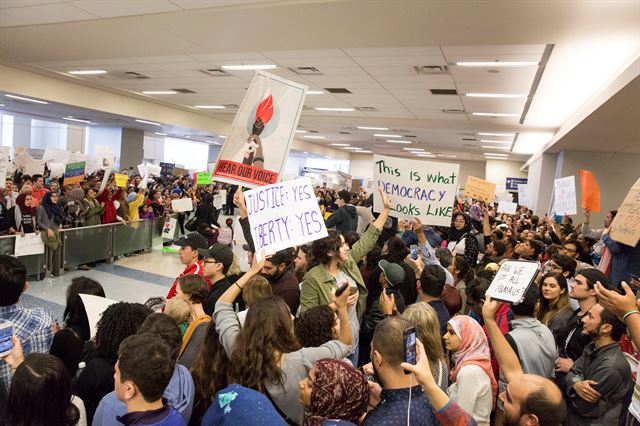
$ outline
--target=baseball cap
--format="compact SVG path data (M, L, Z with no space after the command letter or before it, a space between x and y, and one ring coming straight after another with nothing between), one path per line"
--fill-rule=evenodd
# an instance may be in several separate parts
M378 264L391 286L395 286L398 285L404 281L406 276L404 269L400 265L393 263L391 263L385 260L380 260Z
M205 237L200 234L196 232L192 232L187 235L185 235L174 241L175 245L180 247L189 246L196 250L205 249L208 247L208 243Z
M202 419L202 425L206 426L213 425L224 425L245 426L260 424L278 426L286 426L287 424L284 419L280 416L270 401L265 395L252 389L246 388L237 384L231 384L226 388L221 390L216 394L215 401L212 403Z
M203 258L212 258L219 262L223 264L225 271L229 268L233 262L234 255L232 250L228 246L220 244L215 244L208 249L198 249L199 255Z

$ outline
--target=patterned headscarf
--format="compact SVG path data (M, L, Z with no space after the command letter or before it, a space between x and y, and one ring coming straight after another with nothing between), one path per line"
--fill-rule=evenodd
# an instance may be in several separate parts
M19 207L22 214L28 214L32 216L35 216L36 212L35 208L31 206L27 206L26 203L26 197L31 194L21 193L16 199L16 203Z
M476 320L466 315L459 315L450 319L449 323L461 341L461 345L456 352L452 354L452 358L454 365L450 373L451 380L455 381L460 370L466 365L478 365L490 378L494 404L497 394L497 383L491 366L489 345L483 329Z
M316 374L310 397L310 405L305 408L305 417L304 426L320 426L325 419L345 420L357 423L359 418L366 412L369 396L369 388L365 376L345 361L333 359L323 359L316 362Z

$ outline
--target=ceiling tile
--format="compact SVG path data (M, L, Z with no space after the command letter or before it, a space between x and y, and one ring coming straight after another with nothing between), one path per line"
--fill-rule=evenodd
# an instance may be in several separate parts
M378 57L401 56L441 56L441 51L439 47L390 47L386 48L351 48L343 49L346 53L353 57Z
M137 0L133 1L103 0L73 0L68 3L96 16L103 18L147 14L167 12L180 10L179 7L167 0Z
M172 3L181 8L186 9L191 9L204 8L215 7L230 6L252 4L256 4L268 2L273 0L171 0Z
M60 3L64 0L2 0L0 3L0 9L4 9L26 7L35 6L39 5L55 3Z
M127 58L142 64L167 63L194 62L190 56L184 55L177 55L175 56L157 56L139 57L135 57Z
M10 16L26 22L30 24L38 24L93 19L97 17L80 9L74 7L67 3L51 3L25 7L20 7L9 9L5 9L4 13Z
M432 56L426 56L396 56L374 57L367 57L353 58L357 63L364 67L374 66L375 67L402 66L410 67L417 66L430 66L445 65L446 63L442 55Z
M256 52L228 52L230 53L200 54L195 54L189 55L193 58L204 62L228 64L231 63L241 63L245 60L263 60L268 59L263 54Z

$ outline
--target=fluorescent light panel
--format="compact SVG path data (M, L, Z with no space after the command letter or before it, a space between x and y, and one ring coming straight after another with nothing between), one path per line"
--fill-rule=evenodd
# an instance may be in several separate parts
M330 145L335 146L347 147L351 145L349 144L337 143L333 143Z
M318 111L333 112L349 112L354 111L354 108L331 107L315 107L317 108L313 108Z
M424 149L420 148L402 148L403 150L410 151L424 151Z
M309 135L305 135L302 137L309 139L326 139L326 137L324 136Z
M476 134L483 136L487 136L506 137L514 137L515 135L515 133L491 133L483 132L479 132Z
M413 142L406 140L387 140L385 141L389 143L400 144L410 144Z
M155 135L163 136L167 136L167 134L165 133L158 132L154 132Z
M362 126L358 126L357 129L364 130L379 130L384 131L389 130L389 128L383 127L374 127Z
M178 92L171 90L160 90L156 91L143 91L142 93L146 95L168 95L175 94Z
M35 103L42 104L48 104L48 102L43 101L25 97L14 95L9 94L5 94L5 98L6 97L14 99L22 100Z
M484 153L485 156L489 156L504 157L508 157L508 154L492 153Z
M68 74L75 75L96 75L105 74L108 72L105 70L71 70L73 71L68 71Z
M362 148L358 147L346 147L343 149L348 150L362 150Z
M260 70L265 70L274 69L278 66L271 64L258 64L256 65L223 65L221 68L225 70L234 71L239 71Z
M510 147L491 146L489 146L483 145L481 146L482 148L491 149L506 150L510 150Z
M62 117L63 120L78 122L89 124L92 124L91 121L87 120L79 119L74 118L69 116L70 117Z
M403 137L401 135L389 134L375 134L372 136L376 137L385 138L399 138Z
M308 132L305 130L295 130L295 133L298 133L303 134Z
M147 124L153 125L160 126L163 124L155 122L145 120L135 119L136 122Z
M316 90L310 90L305 93L308 95L319 95L324 94L324 91Z
M537 66L540 64L537 62L521 61L464 61L460 62L456 62L456 66L467 67L518 67L533 66Z
M357 152L359 153L372 153L372 151L368 150L363 150L361 151Z
M507 144L511 144L513 142L511 141L505 141L493 140L489 140L481 139L480 142L487 143Z

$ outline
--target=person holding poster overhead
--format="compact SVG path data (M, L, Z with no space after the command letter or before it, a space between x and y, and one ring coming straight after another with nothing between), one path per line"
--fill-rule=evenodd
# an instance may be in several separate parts
M471 219L467 214L458 212L453 217L453 224L450 229L448 243L447 247L453 255L463 255L472 267L475 268L477 261L479 250L479 244L473 233L473 228Z

